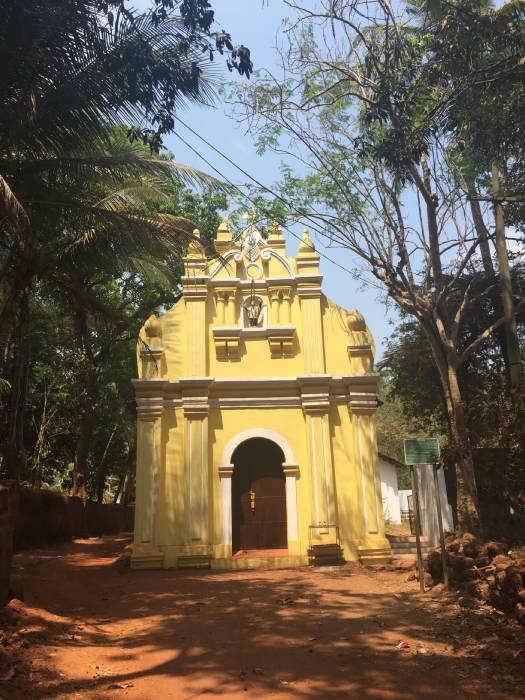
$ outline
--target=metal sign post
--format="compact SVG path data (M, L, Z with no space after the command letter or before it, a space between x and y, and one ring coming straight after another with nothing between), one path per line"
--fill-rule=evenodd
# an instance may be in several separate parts
M439 460L440 452L439 441L435 438L409 438L404 440L405 463L408 465L413 465L432 464Z
M419 503L418 479L414 467L426 464L432 464L439 460L440 451L438 439L432 438L410 438L404 440L405 463L410 466L414 506L417 556L420 587L420 591L424 593L424 577L423 562L421 548L421 527ZM439 512L438 519L442 526Z
M440 542L442 567L443 571L444 584L448 589L449 582L448 567L446 557L446 551L445 546L443 525L441 503L439 480L438 472L439 465L436 461L433 466L434 480L435 495Z
M420 538L421 534L421 527L419 513L419 509L418 484L417 475L415 472L414 465L410 465L411 476L414 506L415 532L418 564L418 568L420 588L421 593L425 591L424 584L424 573Z

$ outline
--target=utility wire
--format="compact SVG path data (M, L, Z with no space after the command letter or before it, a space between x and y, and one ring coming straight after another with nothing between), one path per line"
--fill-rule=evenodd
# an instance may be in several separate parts
M317 227L318 225L317 221L297 208L294 204L267 186L262 183L245 170L228 156L192 128L181 119L175 115L175 118L178 122L199 139L242 173L257 185L290 207L301 216L311 222ZM328 233L321 229L315 228L316 232L329 237Z
M324 230L317 227L317 222L309 216L300 211L295 205L259 181L212 144L186 124L178 117L174 117L178 122L213 150L236 168L257 185L284 203L302 217L316 224L311 227L315 232L322 236L329 237L329 233ZM239 187L227 178L206 158L194 147L189 143L177 132L173 134L215 172L232 187L240 193L242 197L249 200L254 206L258 206L256 202ZM320 256L345 272L353 276L353 273L349 269L334 260L323 252L316 251ZM302 243L302 238L288 227L284 226L285 230ZM313 246L311 250L316 250Z

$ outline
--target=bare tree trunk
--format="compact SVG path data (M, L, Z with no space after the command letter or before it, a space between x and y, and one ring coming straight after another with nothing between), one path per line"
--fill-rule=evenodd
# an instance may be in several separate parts
M46 442L48 429L56 413L56 407L48 408L50 396L51 388L44 384L44 397L40 422L37 432L37 436L31 460L31 482L33 487L37 488L41 488L42 466L42 458Z
M95 420L94 414L91 407L85 409L80 419L79 436L76 449L73 473L73 481L72 494L82 498L86 498L87 463L90 447L90 443L94 428Z
M505 236L505 227L503 207L502 203L498 198L500 194L500 175L497 163L492 164L492 192L494 199L494 209L496 229L496 248L500 277L501 294L503 307L504 324L510 369L510 381L511 391L515 392L520 388L522 380L522 364L512 292L512 283Z
M484 222L479 201L470 198L470 207L474 224L479 241L480 251L484 269L488 275L494 275L495 271L493 265L489 242L489 233ZM469 196L474 197L477 193L474 185L469 183L467 189Z
M30 360L30 339L28 335L27 322L29 312L27 295L21 301L19 324L19 330L13 354L13 364L8 412L8 432L6 442L3 448L3 469L9 479L19 480L25 473L27 466L27 458L25 449L24 430L25 408L29 378Z
M0 376L3 376L8 360L8 354L9 346L17 327L21 327L28 312L28 300L35 274L29 259L30 254L26 252L27 258L20 264L12 264L8 261L2 272L8 286L0 311Z
M448 367L448 382L450 394L451 428L451 444L454 454L456 469L457 499L457 513L459 529L481 535L482 530L477 489L472 451L466 426L464 406L459 386L456 368L449 362Z
M495 272L489 242L489 233L484 222L479 201L471 198L470 205L473 220L477 235L480 241L480 252L485 272L489 278L495 278ZM494 333L500 347L501 354L505 365L505 369L508 385L511 386L510 362L508 352L505 328L501 325ZM497 319L503 316L503 309L501 296L497 290L491 296L494 307L494 317ZM468 194L473 198L476 194L476 190L473 183L467 185Z
M422 321L423 328L428 339L433 357L438 370L445 400L449 429L450 442L454 458L457 488L457 504L456 509L458 530L465 532L470 532L480 535L482 530L472 451L466 425L464 405L458 380L457 370L454 361L431 322L427 321Z
M130 445L127 462L126 471L119 484L115 498L113 502L126 505L129 500L129 493L132 481L133 470L135 465L136 449L136 437L134 436L132 445Z
M108 452L117 430L117 426L115 423L107 442L99 465L97 471L97 500L100 504L103 502L105 483L107 474L106 461Z

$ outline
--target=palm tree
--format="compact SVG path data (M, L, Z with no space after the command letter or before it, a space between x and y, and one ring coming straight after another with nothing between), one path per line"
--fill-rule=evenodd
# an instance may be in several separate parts
M110 223L114 236L118 230L121 254L169 229L173 234L173 222L156 218L154 222L138 214L138 192L124 188L114 200L76 200L78 178L96 174L123 183L139 164L153 176L169 167L157 159L137 161L137 152L122 152L123 161L117 162L112 127L127 123L128 135L146 141L153 151L159 146L161 134L173 128L173 111L187 101L209 101L213 95L208 54L204 55L206 22L188 22L189 10L179 18L170 13L164 16L150 12L140 15L125 9L125 3L108 3L120 7L115 15L100 15L103 3L93 0L22 0L16 3L0 0L2 15L0 50L0 222L6 240L0 253L0 377L5 366L7 347L33 279L41 273L43 241L51 242L51 249L62 256L73 251L74 243L65 235L71 226L86 242L93 234L106 232ZM181 178L204 180L198 173L179 167ZM84 222L83 233L67 218L71 215ZM123 218L122 211L131 204L133 214ZM36 267L35 250L39 251Z
M217 186L217 181L204 174L155 155L141 143L131 143L124 128L106 130L100 140L59 156L37 159L28 157L4 162L4 173L18 195L18 201L31 222L30 234L3 221L0 260L2 271L1 291L4 343L4 364L9 360L13 388L8 397L8 424L4 447L3 471L15 478L24 465L23 430L24 383L30 362L27 347L31 296L44 284L56 294L66 300L77 319L82 318L79 309L103 316L122 332L132 325L129 317L97 296L85 282L95 272L107 280L118 271L122 274L164 275L173 280L175 266L186 243L193 238L191 221L161 212L174 182ZM16 338L10 344L6 328L13 327L17 326Z
M39 283L48 282L72 303L112 317L114 324L127 324L126 317L106 304L81 283L87 277L77 270L118 268L163 273L168 269L166 261L176 259L192 232L184 220L160 213L166 183L177 181L205 184L218 184L212 178L154 155L158 151L163 133L173 130L173 111L191 101L208 102L214 94L209 67L211 13L199 16L197 3L159 2L154 11L141 14L129 10L123 0L20 0L16 3L0 0L3 21L0 30L0 289L0 378L10 363L10 373L16 384L4 399L8 404L3 469L16 477L23 450L23 409L30 357L23 350L27 333L30 299ZM225 33L216 43L219 50L230 42Z

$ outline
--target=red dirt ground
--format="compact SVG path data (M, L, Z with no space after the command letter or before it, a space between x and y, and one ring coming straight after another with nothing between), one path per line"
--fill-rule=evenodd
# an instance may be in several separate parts
M449 598L417 594L417 583L407 581L407 572L366 569L352 564L335 568L232 572L188 571L130 571L121 553L129 538L119 536L86 540L17 555L15 565L24 586L24 602L13 600L0 614L0 680L0 695L3 700L191 700L210 697L321 700L332 698L430 700L463 698L522 699L525 675L524 629L504 622L501 617L462 610ZM402 651L395 647L401 639L410 641L410 649Z

